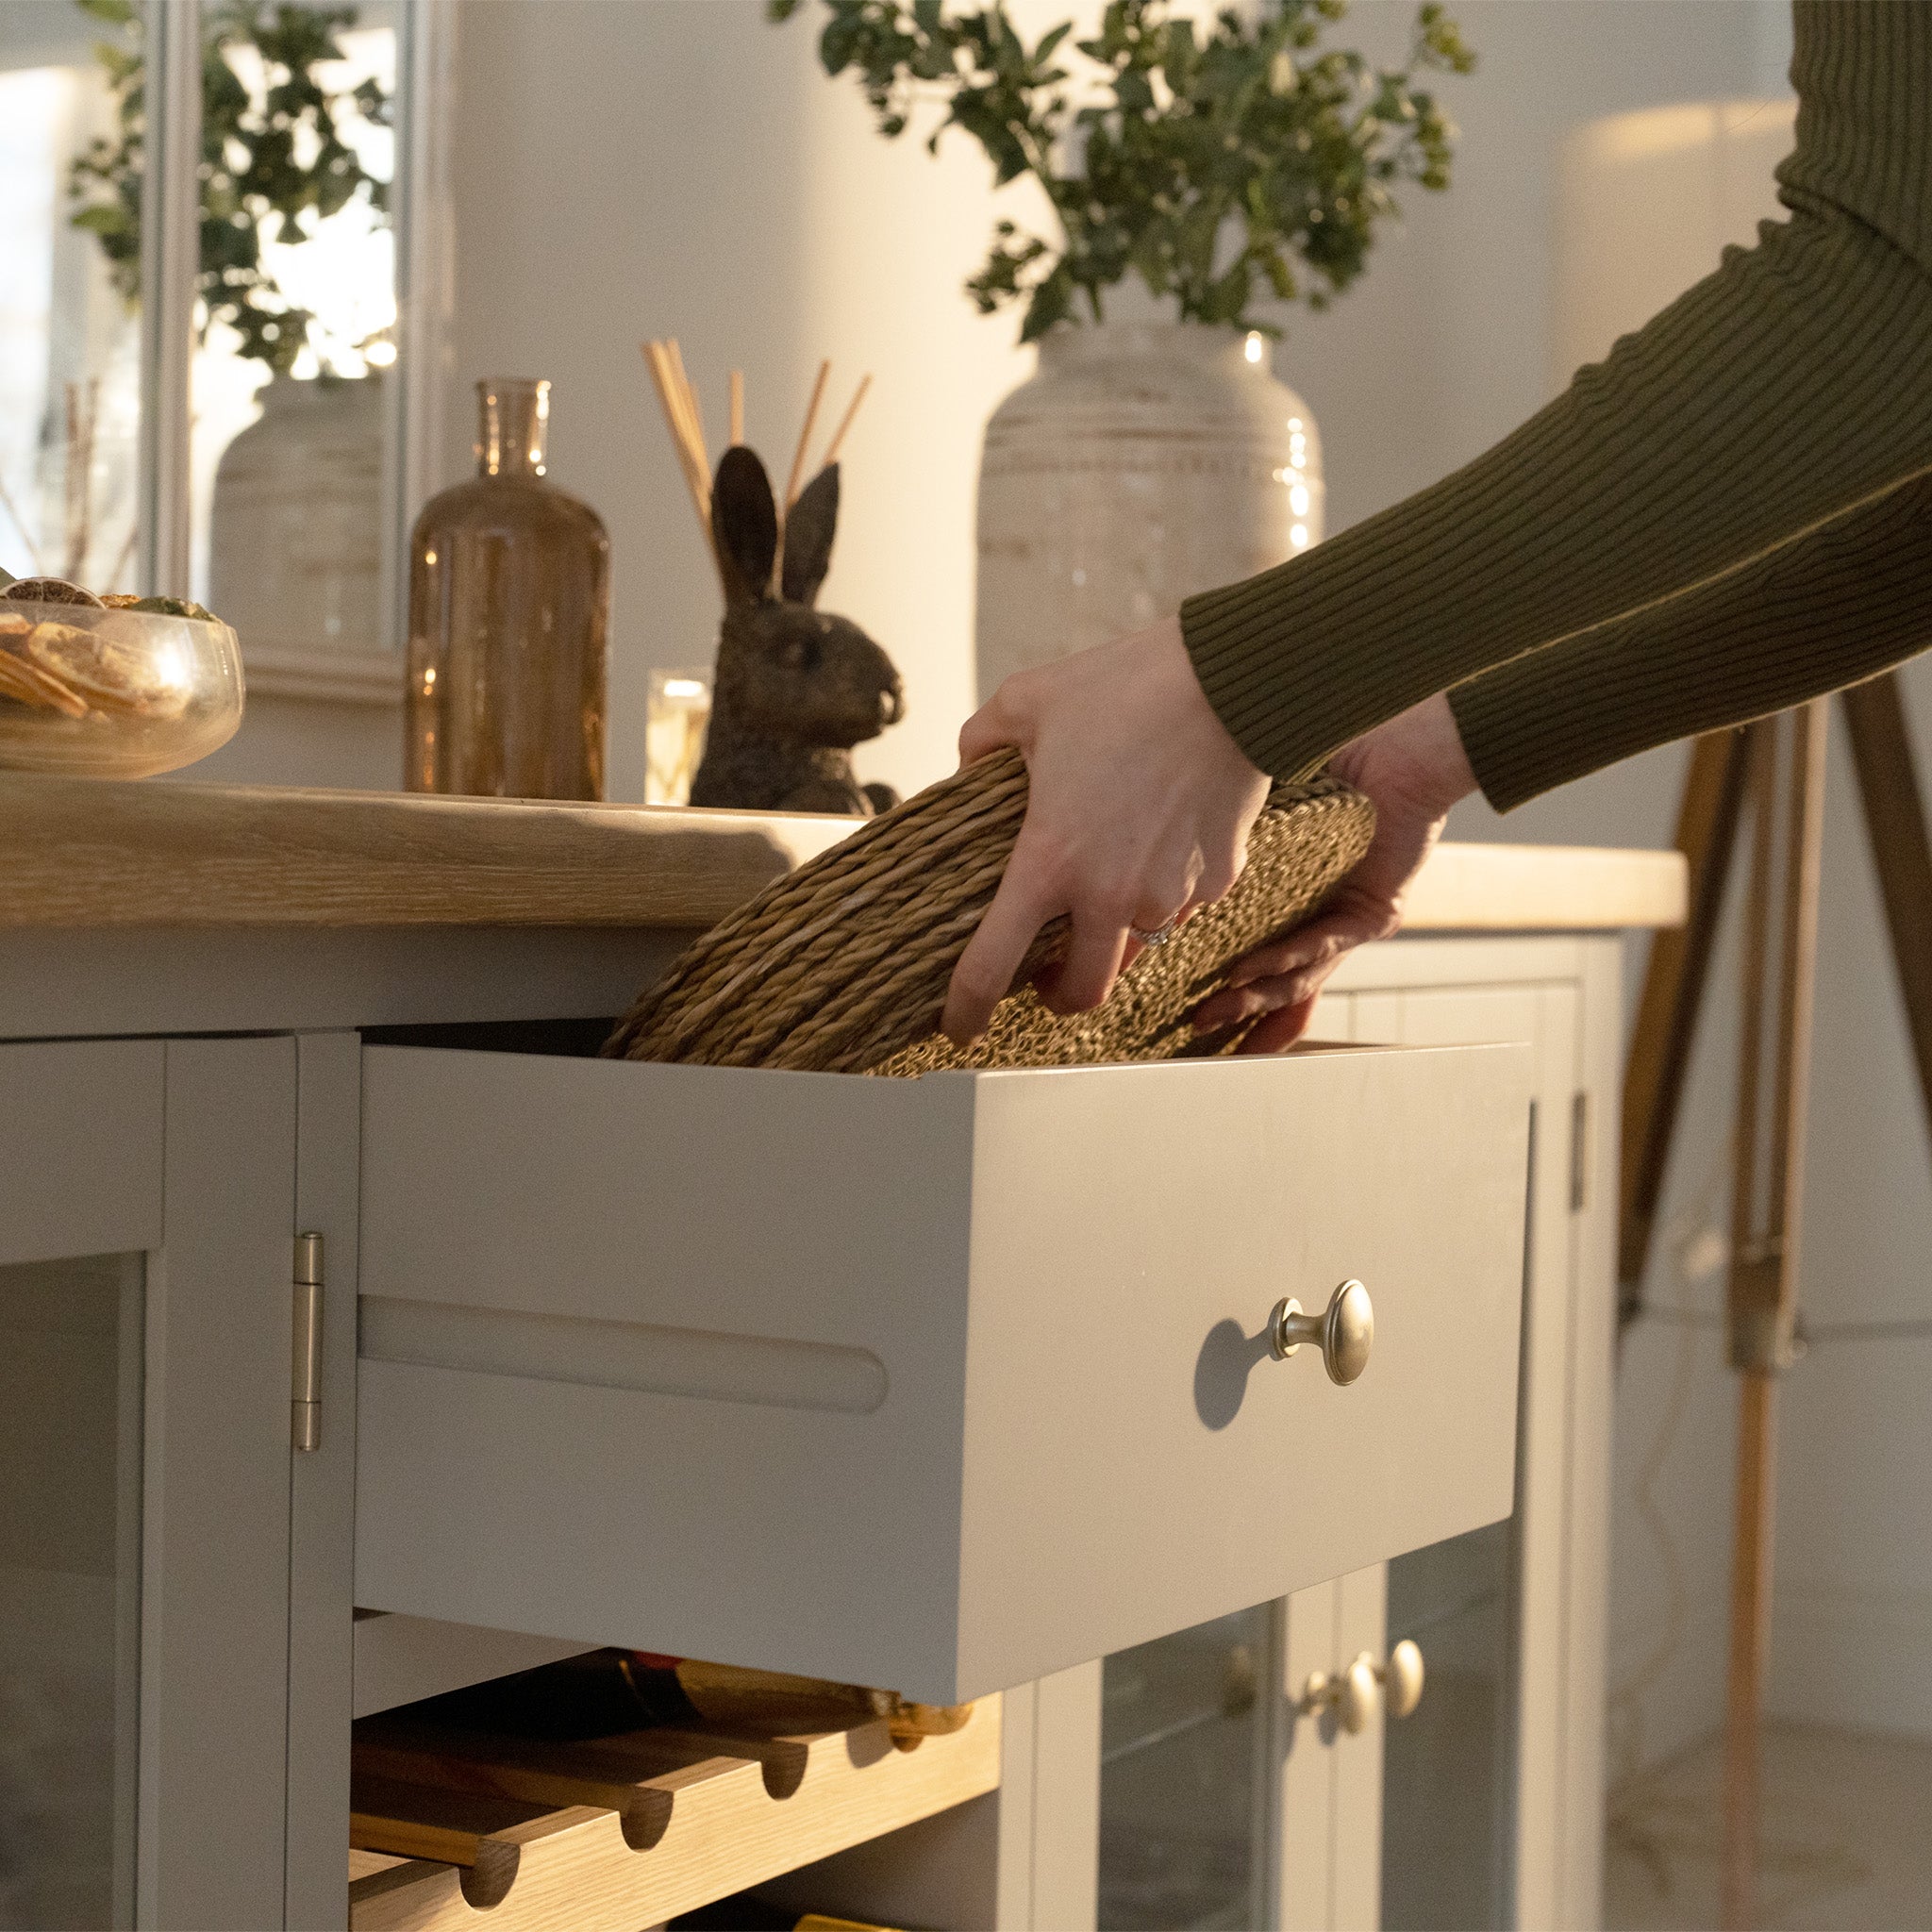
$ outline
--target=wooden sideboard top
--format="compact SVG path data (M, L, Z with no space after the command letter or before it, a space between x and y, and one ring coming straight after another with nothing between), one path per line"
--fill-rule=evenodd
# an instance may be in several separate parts
M843 838L856 822L833 817L146 781L103 781L0 774L0 850L5 852L0 928L176 927L489 927L701 928L716 921L770 879ZM1675 852L1446 843L1432 858L1412 891L1407 930L1596 930L1681 924L1685 908L1685 864Z

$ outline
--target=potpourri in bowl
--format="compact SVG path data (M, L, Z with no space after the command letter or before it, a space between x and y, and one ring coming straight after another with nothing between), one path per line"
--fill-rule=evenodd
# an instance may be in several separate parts
M244 710L242 675L236 634L199 606L174 598L102 597L58 579L33 577L0 589L0 768L48 774L131 777L176 769L207 756L233 736Z

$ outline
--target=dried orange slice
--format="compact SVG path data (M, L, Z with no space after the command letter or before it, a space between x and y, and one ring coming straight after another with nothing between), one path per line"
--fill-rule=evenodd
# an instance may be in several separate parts
M64 679L27 659L8 651L0 650L0 698L40 708L55 709L75 718L86 716L91 707Z
M34 664L81 693L103 709L137 715L154 709L153 698L162 694L141 654L125 642L73 625L50 620L35 625L27 640L27 650Z

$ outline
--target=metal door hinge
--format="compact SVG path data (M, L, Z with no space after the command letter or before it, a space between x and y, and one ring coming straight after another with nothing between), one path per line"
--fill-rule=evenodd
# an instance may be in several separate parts
M318 1233L304 1233L295 1237L292 1281L293 1309L291 1349L291 1441L295 1451L311 1452L319 1448L321 1419L322 1340L324 1272L324 1237Z
M1573 1213L1582 1211L1588 1200L1589 1126L1589 1095L1586 1091L1574 1092L1571 1118L1570 1174L1570 1208Z

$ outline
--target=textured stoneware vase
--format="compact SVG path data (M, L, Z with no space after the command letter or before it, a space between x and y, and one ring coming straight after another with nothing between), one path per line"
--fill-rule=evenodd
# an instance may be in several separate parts
M261 417L229 442L216 469L210 523L209 603L245 641L246 651L318 661L383 650L382 536L383 378L328 382L276 375L260 392Z
M978 496L977 680L982 702L1007 675L1135 629L1174 610L1183 597L1279 563L1322 536L1323 489L1319 437L1307 406L1268 369L1265 339L1196 325L1124 323L1059 328L1041 343L1038 374L1003 401L987 428Z

